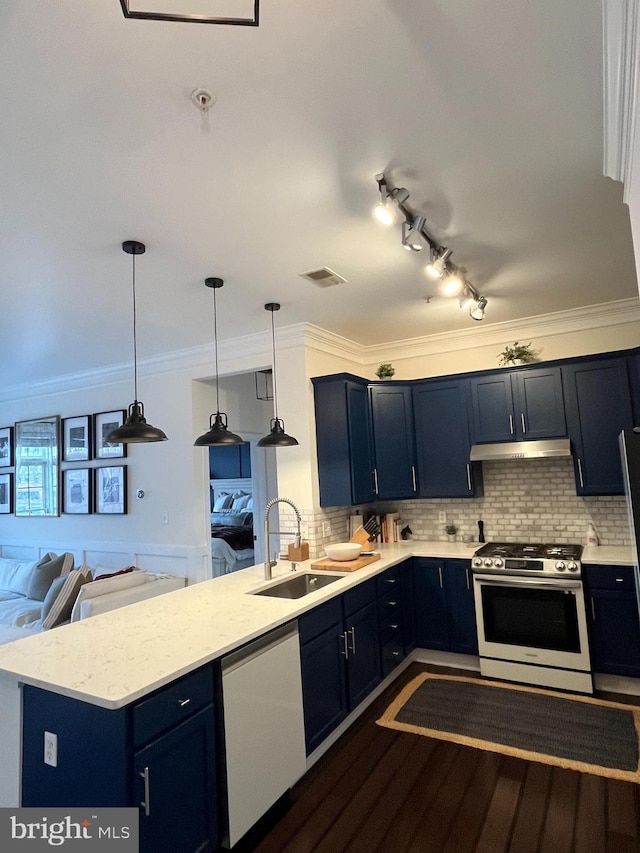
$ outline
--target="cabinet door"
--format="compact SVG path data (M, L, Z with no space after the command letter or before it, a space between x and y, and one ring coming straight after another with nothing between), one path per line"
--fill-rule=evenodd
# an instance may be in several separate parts
M314 392L320 499L320 506L348 506L375 501L373 447L371 429L369 394L365 380L357 382L343 376L329 379L319 378L314 381Z
M415 385L413 389L413 405L415 425L419 494L421 498L442 497L473 497L481 493L481 466L471 466L469 455L471 445L467 409L467 384L463 381L447 382L427 381Z
M617 590L591 589L588 594L590 599L588 610L591 646L592 669L597 672L615 674L635 677L640 676L640 621L635 593Z
M349 705L350 710L354 709L360 702L364 700L380 681L382 676L381 669L377 606L375 602L358 611L345 621L348 651L347 670Z
M341 625L333 625L309 642L301 644L301 660L306 749L307 755L314 751L348 714L345 659L345 640Z
M573 364L562 368L565 388L568 428L575 452L576 484L578 495L611 495L624 493L623 478L618 439L620 432L633 426L632 412L626 360L619 358Z
M415 497L417 492L414 445L414 429L410 387L394 383L389 385L370 386L370 392L377 487L377 495L379 499L397 499Z
M134 786L135 804L140 806L140 853L155 853L160 850L170 850L174 853L192 853L216 848L218 843L216 809L214 726L214 709L212 704L134 754Z
M508 441L515 440L515 431L513 413L513 405L510 376L508 372L471 377L469 381L472 405L473 443L482 443Z
M467 654L478 654L475 606L470 560L446 560L445 565L445 574L450 621L450 650L456 652Z
M444 565L443 561L424 558L416 558L414 564L414 592L416 635L416 643L420 647L442 650L449 650L449 639L446 594L444 586Z
M516 437L521 440L560 437L567 436L561 371L559 367L515 371L512 375L512 387L514 391L514 413Z

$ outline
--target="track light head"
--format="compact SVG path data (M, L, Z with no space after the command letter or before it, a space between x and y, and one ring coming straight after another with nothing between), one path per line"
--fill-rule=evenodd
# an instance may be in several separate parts
M450 297L458 296L463 290L464 286L464 282L461 276L456 272L451 272L449 273L445 273L441 287L443 295Z
M475 307L472 308L469 313L471 318L477 321L483 320L485 315L485 309L487 304L487 300L484 296L480 296L477 301Z
M422 232L425 222L425 217L416 217L411 224L408 220L402 223L402 244L404 248L410 251L417 252L422 251L424 239Z
M429 264L425 268L425 273L435 279L442 279L446 272L446 265L448 260L452 253L452 250L442 247L443 248L432 250L432 258Z

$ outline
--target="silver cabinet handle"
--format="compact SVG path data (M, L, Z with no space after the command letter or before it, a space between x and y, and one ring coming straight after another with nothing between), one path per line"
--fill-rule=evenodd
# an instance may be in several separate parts
M396 650L397 651L393 651L392 654L394 656L399 656L400 654L400 652Z
M581 458L579 456L577 459L579 478L581 487L584 487L583 473L582 468Z
M596 621L595 606L594 600L592 596L591 601L591 607L592 617L593 621Z
M619 583L623 583L624 582L624 578L615 578L615 581Z
M443 588L443 582L442 567L438 565L438 567L439 580L440 588Z
M352 643L351 651L355 656L356 652L355 631L355 627L350 628L347 633L351 634L351 637Z
M375 468L373 469L374 483L374 489L376 496L379 492L378 487L378 480L377 469Z
M184 707L189 704L191 700L190 698L185 698L187 699L180 699L179 698L178 703L180 707Z
M416 477L415 466L411 466L412 476L412 480L413 490L415 493L417 489L416 482Z
M512 414L509 414L509 424L510 434L513 435L514 433L514 429L513 418Z
M471 590L470 583L469 568L465 568L466 582L466 586L467 590Z
M390 600L386 603L390 606L397 606L397 601L393 600Z
M385 581L386 583L393 584L397 581L396 580L395 578L389 578L385 579Z
M343 649L340 653L348 660L349 655L348 650L347 633L345 630L341 635L343 642Z
M521 412L521 422L522 430L523 434L526 433L525 416L523 412Z
M470 492L472 489L471 474L470 463L467 463L466 467L467 471L467 475L468 489Z
M140 802L140 806L144 807L144 812L146 817L150 817L150 788L149 767L145 765L144 771L139 774L144 781L144 800Z
M391 624L389 627L394 630L397 630L399 627L399 625L397 624Z

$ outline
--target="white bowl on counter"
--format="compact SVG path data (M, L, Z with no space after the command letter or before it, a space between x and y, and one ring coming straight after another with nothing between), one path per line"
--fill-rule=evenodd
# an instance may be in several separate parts
M357 543L345 542L347 543L336 543L325 546L325 552L328 558L337 561L349 561L355 559L360 555L362 546Z

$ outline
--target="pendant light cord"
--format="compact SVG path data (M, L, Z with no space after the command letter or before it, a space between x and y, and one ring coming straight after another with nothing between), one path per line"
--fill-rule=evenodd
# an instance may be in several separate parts
M135 253L132 253L132 282L133 304L133 340L134 362L134 399L137 404L137 353L136 310L136 282Z
M274 399L275 419L278 420L277 386L276 373L277 375L276 364L275 332L274 327L274 312L272 309L271 314L272 336L273 368L273 389Z
M219 398L219 381L218 358L217 326L216 292L216 288L214 285L213 290L213 304L214 326L214 342L215 364L216 390L216 412L220 413Z

